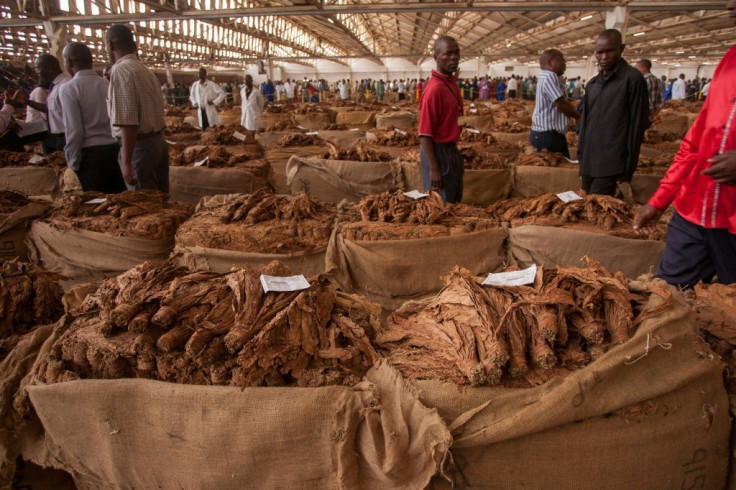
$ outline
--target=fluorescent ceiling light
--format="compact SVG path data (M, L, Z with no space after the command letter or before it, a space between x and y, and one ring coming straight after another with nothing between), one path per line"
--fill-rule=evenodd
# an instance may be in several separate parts
M579 20L583 21L591 19L594 16L592 15L587 15L583 17Z

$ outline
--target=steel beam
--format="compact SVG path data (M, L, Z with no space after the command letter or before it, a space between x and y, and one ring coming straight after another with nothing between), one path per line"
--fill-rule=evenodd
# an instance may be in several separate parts
M51 16L43 18L0 19L0 27L28 27L42 24L43 20L49 20L61 24L92 25L148 21L192 19L215 19L241 17L279 16L286 17L311 16L329 16L337 14L393 14L425 12L433 12L444 13L449 11L470 12L497 12L502 11L515 12L550 11L553 4L555 11L607 11L625 2L577 1L544 2L512 1L481 1L470 4L443 1L435 3L367 4L335 5L325 5L319 8L308 6L289 6L242 8L235 9L185 10L177 12L153 12L130 14L72 15ZM655 1L633 0L625 5L631 12L650 11L682 11L725 10L724 1Z

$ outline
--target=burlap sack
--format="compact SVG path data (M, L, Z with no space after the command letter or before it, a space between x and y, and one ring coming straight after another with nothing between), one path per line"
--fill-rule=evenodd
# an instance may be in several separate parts
M484 206L501 199L509 198L512 189L513 179L511 171L502 169L472 170L465 169L463 179L463 203ZM413 162L400 161L404 190L422 190L423 186L420 165Z
M60 230L49 224L41 221L34 221L26 239L29 256L33 262L41 265L48 271L57 273L77 282L100 279L104 276L117 275L147 260L156 261L166 260L174 246L174 236L159 240L152 240L128 237L118 237L85 230Z
M495 201L508 198L511 192L513 179L511 170L495 169L471 170L465 169L463 177L463 194L462 203L485 206Z
M621 271L630 278L635 278L642 274L656 271L664 250L664 242L653 240L643 240L614 237L601 233L532 225L509 228L508 250L510 263L514 263L523 268L536 264L547 267L562 266L581 266L580 259L586 255L599 262L611 272Z
M170 196L171 200L192 204L197 204L202 197L221 194L238 193L249 193L254 191L266 184L267 179L256 176L246 170L234 168L230 169L207 168L197 167L170 167L169 174Z
M291 189L287 181L286 169L289 159L293 156L307 157L314 156L323 157L327 151L326 147L320 146L311 146L309 147L290 147L274 149L266 151L265 157L271 166L272 172L271 177L269 181L277 193L282 194L291 194Z
M271 132L264 132L256 133L255 136L256 141L265 147L268 147L284 136L291 135L297 133L301 133L301 131L275 131Z
M436 411L425 408L417 400L412 388L392 369L383 364L368 371L365 381L355 387L295 388L245 388L181 385L145 380L87 380L28 387L31 400L45 430L45 445L50 454L46 464L54 464L71 472L80 488L174 488L405 489L423 489L438 469L452 439Z
M23 380L30 372L33 365L42 346L54 329L54 325L38 326L23 337L0 364L0 487L9 489L16 470L16 458L21 453L20 440L23 436L24 426L23 414L19 412L14 402Z
M325 126L335 122L335 117L334 113L313 113L309 114L294 114L293 119L295 124L311 130L319 130Z
M578 168L562 168L527 166L522 166L517 166L514 171L514 180L512 192L514 197L534 197L546 193L558 193L572 190L577 191L582 187Z
M28 166L26 167L10 167L0 168L0 190L5 190L17 192L29 196L35 196L54 197L58 196L59 190L59 179L54 169L47 167L36 167Z
M28 257L27 247L25 244L25 239L33 219L42 215L48 205L40 202L32 202L12 213L4 214L0 214L0 259L8 260L16 258L25 261Z
M456 483L456 488L485 488L490 489L537 488L614 489L633 488L698 488L719 490L725 488L730 428L727 399L722 380L722 364L695 333L693 320L680 294L670 290L673 304L659 315L644 321L630 341L613 349L585 368L531 389L469 388L429 381L416 382L423 404L436 408L452 430L454 439L445 475ZM433 488L451 488L447 481L435 477ZM655 307L663 300L655 295L650 306Z
M507 258L504 243L507 236L506 229L496 229L443 237L388 241L367 241L355 242L344 238L338 225L334 231L327 249L326 266L328 272L345 291L361 294L388 310L395 310L407 300L420 298L438 291L442 286L441 276L449 273L455 265L462 266L479 275L500 269Z
M263 129L267 129L279 123L284 122L293 122L292 113L273 113L265 112L261 114L259 128Z
M459 123L461 126L465 126L473 128L484 131L493 129L494 125L494 119L491 113L481 115L467 114L461 117Z
M335 121L338 124L346 124L350 129L355 128L366 130L375 127L376 114L372 111L342 111L337 113Z
M398 111L394 112L376 115L376 127L382 128L386 127L409 128L416 126L417 119L413 113L406 111Z
M521 144L529 144L530 131L525 132L515 133L494 132L490 133L498 140L512 143Z
M657 175L635 174L631 181L631 185L634 202L640 204L646 204L656 191L659 185L660 180L663 178L663 175Z
M401 172L398 162L363 162L316 159L306 159L294 155L289 161L286 168L287 182L291 189L292 194L304 191L312 197L327 202L337 203L345 199L352 201L357 201L366 196L387 191L393 191L402 188Z
M198 118L195 114L190 116L186 116L183 121L183 123L188 124L194 127L199 127L199 123Z
M326 247L321 247L308 252L303 252L286 255L243 252L202 247L186 247L176 246L172 254L172 260L179 265L187 267L193 270L204 270L225 273L230 271L232 267L265 265L276 259L284 264L295 274L302 274L306 276L310 276L323 273L325 269L325 257Z
M362 130L355 131L347 130L348 131L340 130L319 130L319 136L325 140L335 145L339 148L350 148L354 146L365 138L366 132Z
M241 124L241 110L240 106L236 106L231 109L224 110L220 111L219 116L221 121L220 122L221 125L234 125L236 126Z

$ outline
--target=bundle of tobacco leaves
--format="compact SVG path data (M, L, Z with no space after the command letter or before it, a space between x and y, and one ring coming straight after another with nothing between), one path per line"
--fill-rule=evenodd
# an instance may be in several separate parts
M0 360L4 358L23 335L37 326L51 323L57 321L63 313L62 299L63 291L58 282L58 277L43 271L35 265L14 260L10 261L0 260Z
M371 130L370 143L380 146L400 146L404 147L409 146L418 147L420 142L416 131L409 129L400 129L392 127L386 128L378 128Z
M59 151L43 155L38 155L32 152L19 152L4 150L0 150L0 168L5 167L19 167L23 166L48 167L59 170L63 170L67 165L63 151ZM29 160L34 159L41 159L32 164Z
M560 153L554 153L544 149L540 151L534 151L526 153L520 156L516 163L517 166L540 166L549 167L570 166L574 165L565 157Z
M245 144L250 145L256 144L254 138L254 133L247 130L242 126L238 125L229 125L225 126L219 125L207 128L201 135L201 144L206 145L241 145ZM235 137L236 132L242 134L244 139L242 140Z
M350 148L340 148L330 142L326 142L327 151L323 157L324 159L369 162L385 162L395 160L392 156L384 152L376 150L361 142Z
M396 240L454 235L489 229L494 227L492 220L488 219L480 209L469 205L445 203L437 193L433 192L426 198L415 199L407 197L401 190L393 193L385 192L381 194L366 197L356 204L342 206L340 220L341 232L346 239L357 241L386 240Z
M305 115L322 114L326 114L334 116L336 114L335 111L325 107L313 104L304 104L294 109L294 114Z
M518 122L505 121L501 121L494 124L494 128L493 131L507 133L520 133L525 132L530 130L530 126L521 124Z
M284 135L271 145L272 148L279 148L305 146L324 146L326 142L322 138L317 135L312 134L308 135L301 133L293 133L295 134Z
M230 273L192 272L170 265L145 262L115 278L108 279L76 309L63 319L64 332L41 361L38 376L47 383L78 379L146 378L186 384L248 386L318 386L356 383L378 358L371 342L379 326L377 318L379 307L362 299L339 292L322 276L311 278L309 288L301 291L264 293L260 275L287 276L291 273L278 262L255 268L233 269Z
M336 216L336 206L312 199L305 193L300 193L294 196L276 195L269 189L264 188L250 195L239 195L220 205L204 208L197 212L178 229L175 242L180 248L193 246L247 252L285 254L312 250L327 245Z
M26 206L31 202L25 195L10 191L0 191L0 214L10 214Z
M87 192L63 197L54 202L48 215L44 220L59 229L81 229L116 236L137 237L154 240L173 236L178 226L190 216L193 210L191 206L183 203L169 202L168 194L151 190L127 191L118 194L105 194L98 192Z
M576 228L596 230L602 230L612 235L627 238L637 238L662 239L666 232L664 224L653 234L646 237L640 237L634 233L632 227L635 210L633 206L621 200L609 196L593 194L586 196L582 199L565 203L555 194L541 194L533 198L504 200L491 204L486 210L491 217L500 222L510 222L512 226L532 225L553 226L564 226L568 228Z
M559 267L552 270L539 270L533 286L482 286L481 280L463 268L456 268L445 280L445 286L436 297L424 301L407 303L389 317L387 328L377 336L376 342L383 349L389 362L410 379L437 379L458 384L524 386L539 384L566 370L578 369L599 357L612 345L625 342L630 338L633 322L632 308L625 278L621 274L613 275L592 261L585 268Z

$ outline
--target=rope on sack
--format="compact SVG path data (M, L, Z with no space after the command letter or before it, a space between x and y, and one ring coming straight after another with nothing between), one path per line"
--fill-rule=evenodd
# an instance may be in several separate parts
M633 364L637 362L645 357L649 355L650 350L658 346L664 350L668 350L672 348L672 343L661 342L657 336L652 336L652 334L648 332L647 336L645 350L644 354L632 360L632 356L625 356L626 360L624 364L628 365ZM650 341L653 341L655 343L654 347L650 347Z

